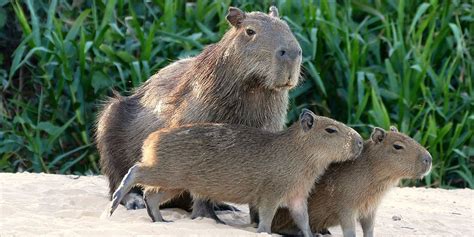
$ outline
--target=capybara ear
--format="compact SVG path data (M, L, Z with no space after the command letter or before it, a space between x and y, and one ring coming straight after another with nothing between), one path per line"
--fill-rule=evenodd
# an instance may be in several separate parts
M315 114L311 111L307 109L303 109L301 114L300 115L300 122L304 132L306 132L310 130L314 125L315 119Z
M228 13L226 17L227 20L232 26L236 27L240 27L241 23L242 23L246 16L244 12L238 8L234 7L229 7Z
M383 141L386 136L386 131L384 129L377 127L375 127L371 135L371 140L375 142L375 143L379 143Z
M398 132L398 129L394 126L390 126L390 131L394 132Z
M273 17L279 18L279 12L277 8L278 7L272 6L271 6L269 10L269 15Z

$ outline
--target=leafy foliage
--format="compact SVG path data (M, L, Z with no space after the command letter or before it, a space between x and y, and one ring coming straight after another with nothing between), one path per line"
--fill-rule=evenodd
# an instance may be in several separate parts
M198 54L205 45L218 41L228 27L225 18L228 5L236 5L248 11L256 10L265 11L274 1L259 1L201 0L196 2L163 0L146 1L126 0L100 0L66 1L62 0L12 1L0 0L0 125L0 170L14 172L20 170L61 173L99 173L98 158L93 141L93 129L96 110L102 99L114 88L124 94L138 86L151 75L174 60ZM373 126L387 127L394 125L426 146L435 158L432 173L422 181L405 183L411 185L474 187L472 158L474 154L473 129L473 64L474 5L466 1L409 1L403 0L337 1L306 1L276 1L282 17L290 25L303 49L303 83L291 92L291 107L288 118L291 124L303 107L347 123L367 137Z

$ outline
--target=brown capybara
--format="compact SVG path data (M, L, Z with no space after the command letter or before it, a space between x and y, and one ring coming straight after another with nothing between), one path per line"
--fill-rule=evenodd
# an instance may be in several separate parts
M214 123L240 124L273 132L279 131L284 128L288 104L288 91L297 85L299 79L302 56L301 47L285 22L279 19L276 7L271 7L269 14L258 12L245 13L237 8L231 7L226 18L231 27L219 42L208 46L198 56L180 60L162 69L127 97L117 96L108 100L98 115L96 133L96 139L102 171L109 180L110 195L114 192L129 168L140 159L142 143L148 135L158 129L193 123L209 122ZM218 219L205 201L195 200L193 208L193 216L205 216ZM124 198L123 203L129 209L144 206L140 194L131 194ZM182 195L183 209L191 204L190 195ZM139 193L141 189L134 189Z
M311 231L322 233L328 233L327 228L337 225L341 225L344 237L355 236L356 219L360 222L365 237L371 237L374 233L374 221L377 209L384 195L403 178L422 178L431 170L432 158L429 152L413 139L397 131L396 127L391 127L389 133L380 128L374 129L370 139L364 142L362 154L355 160L331 165L320 179L316 183L308 200L308 207ZM280 209L275 216L272 227L273 232L289 234L296 234L298 230L290 217L288 210Z
M310 191L314 184L314 180L322 174L329 164L355 158L362 152L363 140L357 132L343 124L329 118L317 116L308 110L303 110L298 121L287 130L275 133L240 125L218 124L211 123L188 125L175 128L165 128L152 133L144 142L142 159L130 169L114 195L110 210L111 215L127 192L136 184L145 187L145 204L149 202L160 203L179 194L184 190L188 190L194 197L216 201L224 201L236 203L248 203L258 208L260 222L257 231L269 233L273 217L278 207L287 206L295 223L305 236L311 236L306 202ZM164 221L159 210L148 210L153 221ZM154 190L150 194L147 190Z

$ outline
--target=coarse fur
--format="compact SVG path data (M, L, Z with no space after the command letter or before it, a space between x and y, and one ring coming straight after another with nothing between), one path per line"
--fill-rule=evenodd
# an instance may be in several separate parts
M310 110L304 110L300 116L300 120L285 131L275 133L240 125L218 124L201 124L162 129L151 134L144 142L142 160L133 166L124 178L121 185L114 194L110 214L114 211L120 200L129 189L138 184L145 187L145 197L148 201L148 189L159 190L158 194L150 197L155 201L163 202L187 189L195 197L217 201L223 201L237 203L249 203L258 208L260 216L259 232L269 232L273 216L279 206L288 206L299 228L307 236L312 235L309 226L306 205L307 198L316 178L320 176L330 163L343 161L357 157L362 150L362 139L357 132L341 123L325 117L316 116ZM161 214L148 211L153 220L163 221Z
M375 128L370 139L365 141L362 153L358 159L341 163L332 164L316 184L308 200L308 208L311 228L313 232L321 232L332 226L341 225L345 237L355 236L355 228L356 220L360 221L365 237L373 236L375 215L377 208L385 194L403 178L421 178L428 173L431 168L431 156L428 151L413 139L397 131L393 126L389 132L379 128ZM297 230L289 215L288 210L280 209L273 220L272 230L279 233L296 234Z
M130 167L140 159L143 142L148 135L158 129L192 123L212 122L219 123L239 124L274 132L284 128L288 104L288 91L297 85L300 73L301 55L301 48L286 23L278 18L278 12L275 7L269 14L258 12L245 13L238 9L230 7L227 17L231 27L219 42L208 46L196 57L179 60L162 69L127 97L116 95L107 101L98 115L96 133L97 148L100 154L100 163L102 171L109 180L109 193L113 193ZM178 202L171 205L188 209L191 203L190 195L183 194L181 206ZM127 208L137 207L137 205L128 203Z

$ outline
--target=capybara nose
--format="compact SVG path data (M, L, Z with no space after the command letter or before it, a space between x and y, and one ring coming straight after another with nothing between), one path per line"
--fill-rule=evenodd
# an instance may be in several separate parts
M356 142L358 147L361 148L363 147L363 143L362 139L358 138Z
M293 61L298 58L301 54L301 49L296 49L280 48L277 52L276 57L281 60L284 61Z
M429 154L424 154L422 158L422 161L424 165L431 165L432 161L432 158L430 154L428 153Z

